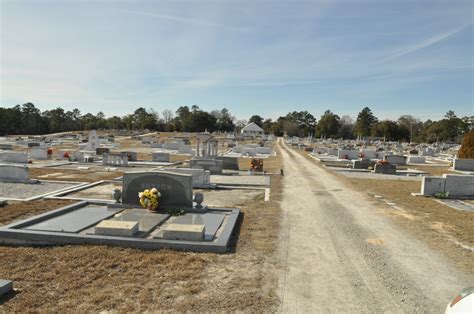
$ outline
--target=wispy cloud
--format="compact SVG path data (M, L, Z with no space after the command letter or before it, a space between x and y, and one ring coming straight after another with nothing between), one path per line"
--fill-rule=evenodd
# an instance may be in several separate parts
M380 61L383 62L381 63L396 59L414 52L428 47L440 42L462 31L468 27L473 23L471 22L455 28L443 33L433 36L429 38L408 46L402 48Z
M199 26L209 27L213 28L226 29L234 31L248 31L249 29L245 27L240 27L227 24L216 23L200 19L189 17L176 16L163 14L130 10L121 10L121 11L137 15L146 16L152 18L164 20L182 24L185 24Z

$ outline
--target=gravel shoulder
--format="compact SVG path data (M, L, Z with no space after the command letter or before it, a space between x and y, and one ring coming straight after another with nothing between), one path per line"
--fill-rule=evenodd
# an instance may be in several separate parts
M280 139L279 144L285 170L282 208L283 214L279 252L282 263L279 282L280 311L288 312L443 312L446 305L459 290L473 283L473 277L459 271L443 256L408 234L391 222L389 218L381 214L379 208L365 198L363 194L355 191L336 176L317 166L299 154L293 152Z

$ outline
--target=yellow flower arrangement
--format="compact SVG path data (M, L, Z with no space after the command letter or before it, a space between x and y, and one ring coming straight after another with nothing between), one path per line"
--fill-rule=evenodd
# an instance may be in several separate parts
M158 207L159 201L158 203L160 196L161 198L161 193L155 188L154 188L150 190L146 189L138 194L139 198L139 201L142 207L146 208L152 211L156 211Z

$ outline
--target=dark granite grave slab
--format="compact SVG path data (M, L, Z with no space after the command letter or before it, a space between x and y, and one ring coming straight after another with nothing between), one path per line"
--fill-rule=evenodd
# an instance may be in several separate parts
M97 223L114 215L123 209L92 206L91 206L89 207L84 207L58 216L32 225L26 227L25 230L49 231L58 232L77 233Z
M10 293L13 289L13 282L9 280L0 279L0 296Z

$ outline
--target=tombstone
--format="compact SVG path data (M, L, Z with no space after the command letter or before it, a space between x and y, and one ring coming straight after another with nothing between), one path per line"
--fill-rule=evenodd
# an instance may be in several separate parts
M94 129L89 132L89 136L86 149L95 151L98 148L99 144L97 133Z
M156 143L154 142L150 144L150 148L161 148L163 147L163 143Z
M0 143L0 150L13 150L13 146L12 144Z
M26 164L27 162L27 154L25 153L16 152L4 151L0 151L0 162L2 163L6 162L7 163L19 163Z
M391 174L395 175L396 173L396 166L391 164L382 165L380 164L375 164L374 171L375 173L386 174Z
M30 156L32 159L43 160L49 159L48 150L48 148L46 147L33 147L30 152Z
M197 156L204 156L203 153L205 153L205 150L201 151L201 143L203 143L203 144L209 140L210 138L210 134L206 134L202 133L204 134L197 134L196 139L197 140L196 153Z
M259 154L272 154L272 148L268 147L257 147L256 149L256 153ZM311 149L310 152L312 149L311 147Z
M444 174L443 176L446 180L445 187L445 192L449 192L449 196L460 197L470 197L468 198L474 197L474 176L470 175L445 174Z
M421 193L423 195L429 196L441 192L441 193L445 192L445 185L446 181L445 178L441 177L435 177L425 176L422 178Z
M170 154L169 153L161 152L153 152L152 155L152 160L156 162L169 162L170 158Z
M40 143L38 142L27 142L27 144L29 148L34 147L39 147L40 145Z
M110 154L104 153L102 157L102 162L103 166L112 166L127 167L128 165L128 157L127 155L119 154Z
M238 158L234 157L220 156L218 156L214 158L214 159L222 161L223 169L231 170L235 170L238 171L239 169L239 167Z
M105 153L109 154L110 152L110 148L101 147L97 147L99 148L96 148L96 155L103 155Z
M29 172L29 168L25 165L4 164L0 164L0 182L8 182L29 183L33 181L31 180L30 179Z
M137 161L137 152L129 151L123 151L119 153L123 156L127 156L128 157L128 161Z
M216 174L222 174L223 172L223 163L221 160L207 159L191 159L190 163L190 167L196 169L200 169L209 170L211 174L215 175Z
M360 157L362 158L373 159L377 158L378 155L375 149L361 149L360 152Z
M407 163L416 163L414 164L425 163L426 161L426 160L424 156L408 156L407 159Z
M474 173L474 159L463 159L455 158L453 162L453 168L454 170L465 171L473 171Z
M355 169L368 169L371 165L372 161L371 163L370 159L362 159L358 160L352 160L353 166L352 168Z
M180 209L191 208L193 207L192 189L192 175L171 173L164 171L157 172L134 172L124 173L123 179L122 200L123 204L128 204L139 205L138 194L146 189L157 188L161 194L159 201L159 208L176 208Z
M75 151L73 154L73 160L76 161L80 162L84 162L84 153L81 151Z
M386 155L384 158L384 160L387 160L390 164L395 165L406 165L406 163L407 157L402 155Z
M360 154L358 150L351 150L339 149L337 155L339 160L340 159L347 159L351 160L354 159L358 159Z

